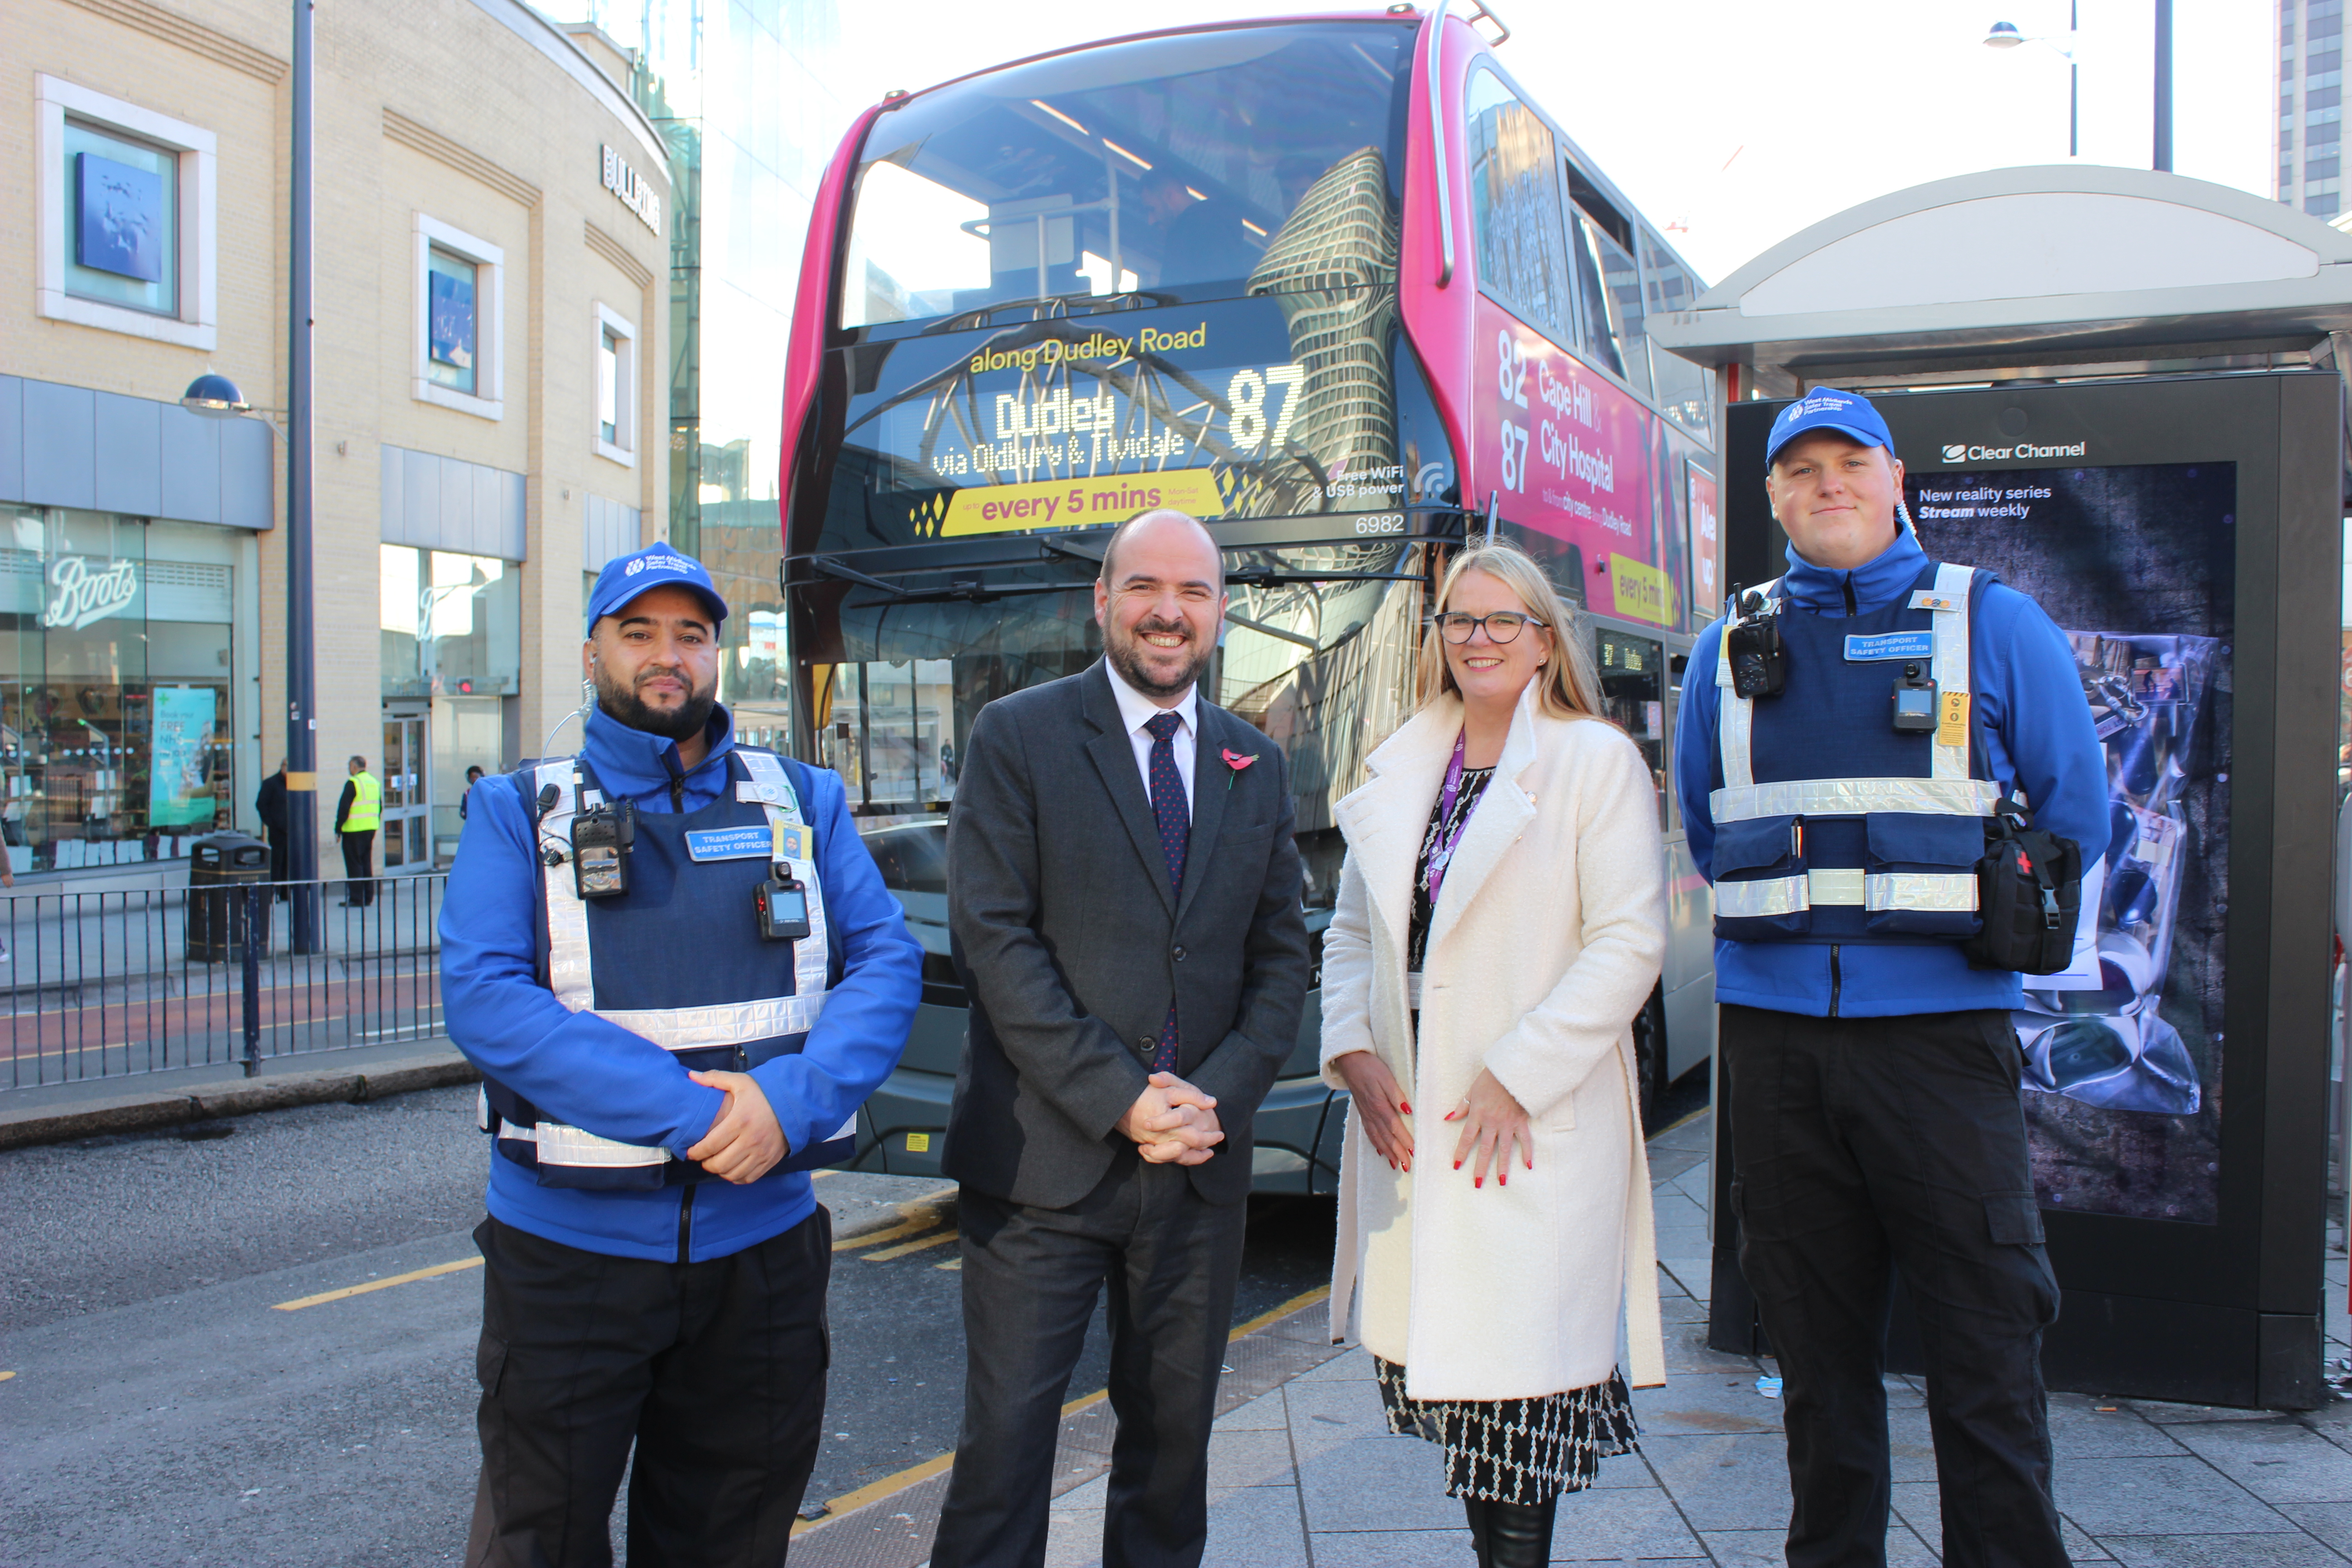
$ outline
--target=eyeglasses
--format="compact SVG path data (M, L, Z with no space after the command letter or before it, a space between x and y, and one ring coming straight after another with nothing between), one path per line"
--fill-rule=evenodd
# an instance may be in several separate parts
M1506 645L1515 640L1525 626L1544 626L1546 623L1518 612L1493 612L1482 616L1473 616L1460 612L1444 612L1431 617L1447 642L1457 645L1467 644L1477 627L1484 625L1490 641L1497 645Z

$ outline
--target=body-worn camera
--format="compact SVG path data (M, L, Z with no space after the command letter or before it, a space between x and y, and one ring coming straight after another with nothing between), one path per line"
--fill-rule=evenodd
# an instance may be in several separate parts
M779 867L772 877L755 890L755 903L761 937L768 941L796 942L811 934L806 890L786 868Z
M628 891L627 852L633 843L635 820L635 803L624 800L583 810L572 816L570 831L576 892L582 900L619 896Z
M1727 631L1727 644L1735 693L1742 699L1778 696L1785 689L1789 660L1781 634L1778 601L1768 601L1762 594L1751 591L1733 595L1735 614L1739 617Z
M1907 661L1895 681L1892 695L1893 727L1898 733L1933 732L1938 726L1937 681L1923 674L1920 664Z

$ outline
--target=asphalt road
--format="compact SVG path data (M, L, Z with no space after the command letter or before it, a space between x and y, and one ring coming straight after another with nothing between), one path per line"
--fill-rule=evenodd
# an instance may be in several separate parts
M0 1272L0 1496L7 1563L415 1564L458 1561L474 1489L473 1367L481 1275L473 1266L287 1312L278 1304L473 1258L486 1151L473 1125L471 1089L430 1091L367 1105L311 1107L214 1125L226 1136L115 1139L0 1154L0 1212L9 1215ZM961 1408L962 1357L953 1247L937 1228L835 1254L831 1304L835 1346L825 1443L808 1497L834 1499L951 1447ZM1327 1282L1333 1218L1329 1199L1255 1200L1237 1322ZM839 1210L908 1196L920 1184L836 1176L818 1183L819 1196ZM1070 1394L1100 1388L1105 1351L1098 1320Z

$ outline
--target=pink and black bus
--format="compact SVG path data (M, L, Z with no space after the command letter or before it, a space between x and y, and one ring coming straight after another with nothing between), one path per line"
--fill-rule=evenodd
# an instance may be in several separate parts
M1310 930L1327 924L1344 850L1332 807L1363 778L1363 757L1407 717L1430 584L1465 534L1496 530L1535 551L1585 616L1614 718L1651 758L1668 848L1675 937L1659 992L1641 1023L1647 1095L1711 1055L1714 1018L1706 897L1684 846L1667 755L1676 681L1695 630L1718 602L1713 385L1705 372L1649 342L1646 318L1691 308L1697 278L1510 75L1493 17L1439 7L1213 26L1127 37L1030 58L883 101L852 127L823 182L804 257L782 424L783 595L797 752L842 772L873 850L929 951L924 1006L903 1066L871 1104L861 1163L892 1171L931 1171L961 1045L963 998L947 960L943 828L969 725L992 698L1081 670L1101 654L1089 594L1108 530L1143 509L1171 504L1203 519L1225 551L1232 613L1209 679L1212 696L1283 744L1292 762ZM1260 1190L1333 1191L1343 1108L1315 1077L1318 1013L1311 1004L1297 1047L1256 1126Z

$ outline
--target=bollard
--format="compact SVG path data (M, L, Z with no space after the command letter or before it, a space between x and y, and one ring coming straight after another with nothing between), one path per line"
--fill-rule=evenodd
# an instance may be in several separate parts
M242 945L244 1077L257 1077L259 1067L260 1007L259 1003L260 953L267 942L269 930L268 900L274 891L268 884L255 883L242 888L244 929Z

